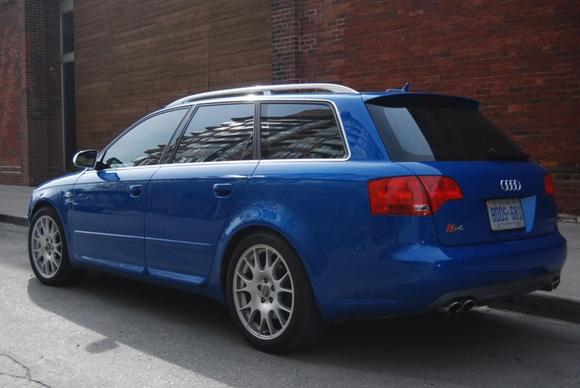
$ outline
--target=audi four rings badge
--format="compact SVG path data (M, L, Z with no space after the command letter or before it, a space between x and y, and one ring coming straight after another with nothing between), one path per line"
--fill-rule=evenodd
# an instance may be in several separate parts
M522 186L519 180L515 179L503 179L505 180L500 180L500 186L503 191L520 191L522 187Z

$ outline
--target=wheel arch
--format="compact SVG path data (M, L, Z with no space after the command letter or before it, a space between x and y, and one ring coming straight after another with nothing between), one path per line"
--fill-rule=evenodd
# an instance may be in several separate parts
M59 218L59 220L62 224L62 218L56 206L50 201L46 198L43 198L36 201L30 212L30 222L34 216L41 208L45 207L49 207L53 209L57 214Z
M56 215L58 223L61 225L69 254L73 259L69 226L67 222L67 208L64 202L64 199L61 191L49 189L42 193L43 195L37 193L33 193L32 200L30 206L28 221L29 219L29 228L33 227L32 221L35 214L41 209L46 207L52 209Z
M29 221L30 225L34 216L40 209L44 207L48 207L52 209L56 214L60 223L66 232L66 228L64 220L63 215L60 208L57 203L56 203L47 197L42 197L35 201L31 208L30 212Z
M284 240L291 248L295 252L307 275L308 280L315 295L310 272L302 255L290 238L289 238L281 231L271 225L257 224L251 224L241 227L235 231L228 240L223 253L220 258L219 269L219 288L220 296L224 301L226 296L227 275L227 271L231 261L233 259L232 254L239 243L249 236L258 233L269 233L277 236Z

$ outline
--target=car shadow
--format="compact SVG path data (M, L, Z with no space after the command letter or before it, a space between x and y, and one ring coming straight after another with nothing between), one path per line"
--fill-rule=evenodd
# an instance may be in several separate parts
M398 384L473 384L487 369L491 375L507 374L526 360L526 355L547 352L560 344L548 340L534 341L528 340L553 335L540 326L528 324L517 316L486 311L470 313L460 317L443 314L432 314L384 320L350 322L330 325L324 338L315 346L284 356L265 354L250 348L236 331L224 306L204 298L186 293L90 271L80 285L67 288L44 287L34 277L28 281L28 294L35 305L100 334L105 338L84 347L87 352L102 353L123 344L229 385L239 387L302 385L332 385L332 379L338 376L341 385L383 385L395 377ZM529 377L533 382L534 374L530 372Z

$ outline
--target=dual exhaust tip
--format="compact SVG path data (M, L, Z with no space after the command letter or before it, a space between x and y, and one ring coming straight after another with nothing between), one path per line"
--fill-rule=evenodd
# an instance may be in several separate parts
M456 299L449 302L446 306L441 309L444 312L451 314L455 314L472 310L476 305L476 301L473 299L467 298L469 299Z
M454 299L448 302L446 306L439 309L439 311L445 312L451 314L455 314L472 310L477 304L476 300L471 298L463 298L461 299ZM550 291L555 290L559 285L561 280L559 276L553 279L543 290Z

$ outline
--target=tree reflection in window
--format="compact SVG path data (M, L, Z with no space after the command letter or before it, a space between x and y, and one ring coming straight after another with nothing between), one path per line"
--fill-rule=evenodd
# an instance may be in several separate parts
M301 104L297 103L291 104L275 103L271 104L262 104L261 109L261 159L308 159L341 158L346 157L346 152L340 132L334 115L330 107L324 104Z
M181 140L175 155L175 163L189 163L215 161L224 161L252 159L252 138L254 122L253 114L254 104L228 104L226 105L202 106L198 108L185 133Z

